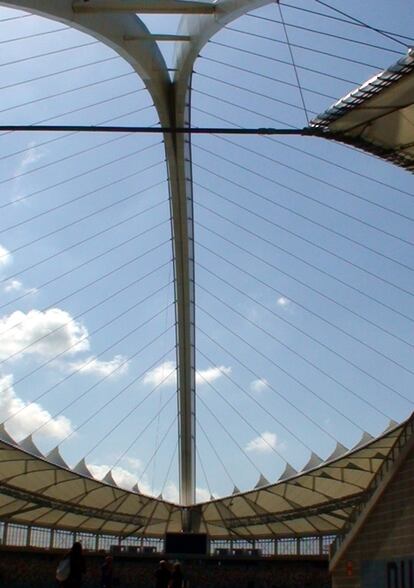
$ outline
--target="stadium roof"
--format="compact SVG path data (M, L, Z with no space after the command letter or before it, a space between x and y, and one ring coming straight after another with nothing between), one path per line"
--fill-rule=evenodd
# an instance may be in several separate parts
M410 171L414 171L414 106L413 102L414 86L414 51L410 49L407 55L392 66L372 78L337 102L330 108L311 122L311 127L320 131L327 137L355 146L394 163Z
M30 436L19 444L14 442L3 426L0 436L0 517L17 523L83 531L123 535L140 534L161 537L166 533L186 529L208 533L211 538L288 536L338 533L342 529L354 507L360 501L377 472L387 459L405 427L412 427L413 417L399 425L395 423L382 435L375 439L366 433L352 451L339 444L333 454L323 463L314 452L302 472L297 472L288 464L278 483L271 483L262 476L254 489L241 493L236 487L230 496L195 505L195 320L194 239L191 161L191 151L186 134L166 134L164 138L169 180L174 258L175 298L177 325L177 385L180 452L180 505L142 494L138 487L130 492L116 486L110 470L102 481L95 480L82 459L74 469L67 467L57 448L43 457ZM176 43L176 69L173 83L157 43L161 35L152 35L136 14L148 10L153 3L146 2L91 0L87 2L18 0L0 4L19 7L72 25L104 42L126 59L143 80L152 97L162 126L184 128L190 119L191 76L196 56L212 35L243 14L268 3L264 0L222 0L216 3L164 1L156 4L160 13L184 14L178 33L166 39ZM304 134L315 134L359 147L412 171L414 167L414 109L412 102L414 83L414 58L410 53L394 66L382 72L342 99L304 129Z
M404 430L409 430L408 440L413 433L414 414L404 424L391 426L382 436L375 439L366 434L352 451L339 446L328 460L318 464L313 455L303 472L297 473L289 466L278 482L271 484L262 479L256 488L248 492L238 493L236 488L234 495L190 507L200 523L195 530L206 533L212 538L263 538L275 535L288 536L339 533L346 523L354 507L360 502L373 478L386 460L391 458L391 452ZM94 480L83 460L72 470L66 467L57 450L43 457L30 438L16 445L3 428L0 445L0 468L1 474L0 517L16 523L106 534L132 535L145 533L155 537L163 537L166 532L180 532L188 509L159 499L142 495L137 487L131 492L117 487L109 473L103 481Z

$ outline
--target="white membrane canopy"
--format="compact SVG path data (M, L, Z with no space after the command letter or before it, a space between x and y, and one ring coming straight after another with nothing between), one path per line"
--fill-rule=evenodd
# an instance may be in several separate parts
M352 145L391 161L407 170L414 171L414 52L410 49L406 58L401 59L394 65L372 78L340 100L325 112L312 121L311 127L320 130L329 137Z
M364 439L352 450L305 471L260 488L194 506L199 522L197 531L207 533L210 538L240 537L249 539L273 536L287 536L325 534L334 534L341 531L354 507L360 500L376 473L390 454L405 427L412 427L414 416L404 423L393 427L381 436L368 442ZM34 446L31 453L25 451L3 431L0 446L1 491L0 496L0 517L16 523L106 534L132 535L144 533L156 537L163 537L166 532L177 532L181 530L181 506L119 488L114 484L96 480L89 474L84 462L77 468L82 474L40 457ZM59 456L55 454L55 463Z

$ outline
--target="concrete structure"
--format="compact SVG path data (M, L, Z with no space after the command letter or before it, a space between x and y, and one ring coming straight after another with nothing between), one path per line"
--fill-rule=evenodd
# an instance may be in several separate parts
M413 588L414 584L414 439L412 438L394 462L383 475L371 497L349 528L348 532L331 559L330 568L332 574L333 588Z

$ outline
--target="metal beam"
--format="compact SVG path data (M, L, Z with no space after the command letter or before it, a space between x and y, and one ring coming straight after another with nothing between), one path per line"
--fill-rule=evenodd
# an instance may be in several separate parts
M108 512L104 509L98 509L88 506L83 506L69 502L63 502L59 500L37 494L32 492L10 487L6 485L1 485L1 493L8 496L29 504L33 504L33 509L48 508L52 510L57 510L69 514L74 514L90 518L96 518L108 521ZM110 521L134 525L144 526L146 521L145 517L134 515L115 513L111 512ZM25 512L25 509L20 512Z
M305 128L301 129L265 128L243 128L211 127L151 127L129 126L103 126L73 125L0 125L0 131L31 132L37 131L42 132L64 132L68 131L77 132L119 133L158 134L219 134L242 135L309 135L314 136L320 134L316 130Z
M182 41L187 42L191 41L191 37L189 35L167 34L150 33L146 35L130 36L125 36L123 40L128 43L136 41L141 41L150 40L160 42L169 42Z
M365 496L363 492L357 495L332 501L328 503L324 503L301 509L297 509L283 513L268 513L260 515L232 518L224 521L227 527L231 529L242 527L276 523L303 518L318 516L322 514L331 514L335 517L335 511L339 510L352 509L364 500Z
M180 504L186 507L195 504L196 469L195 456L195 341L195 296L194 273L194 237L191 156L188 132L164 133L164 139L167 156L170 182L170 199L171 205L174 258L176 312L177 368L177 406L178 416ZM171 115L173 123L185 131L189 121L184 117L185 113L173 110ZM183 511L182 528L191 531L191 521ZM175 89L173 85L171 104L175 105Z
M199 2L187 0L182 1L178 0L82 0L75 0L72 5L72 8L75 13L92 13L115 12L125 12L139 14L212 14L215 12L215 5L207 2Z

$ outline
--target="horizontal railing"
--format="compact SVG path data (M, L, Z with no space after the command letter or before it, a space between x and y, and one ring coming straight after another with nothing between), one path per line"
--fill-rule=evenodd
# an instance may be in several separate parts
M121 555L152 555L165 553L164 539L138 536L124 538L119 536L89 533L22 525L0 521L0 544L12 547L32 548L48 550L57 549L69 550L75 541L80 541L85 550L93 552L110 552ZM336 537L330 535L288 538L277 538L249 540L210 540L208 546L208 555L222 558L241 557L311 556L321 556L328 555L330 546Z

